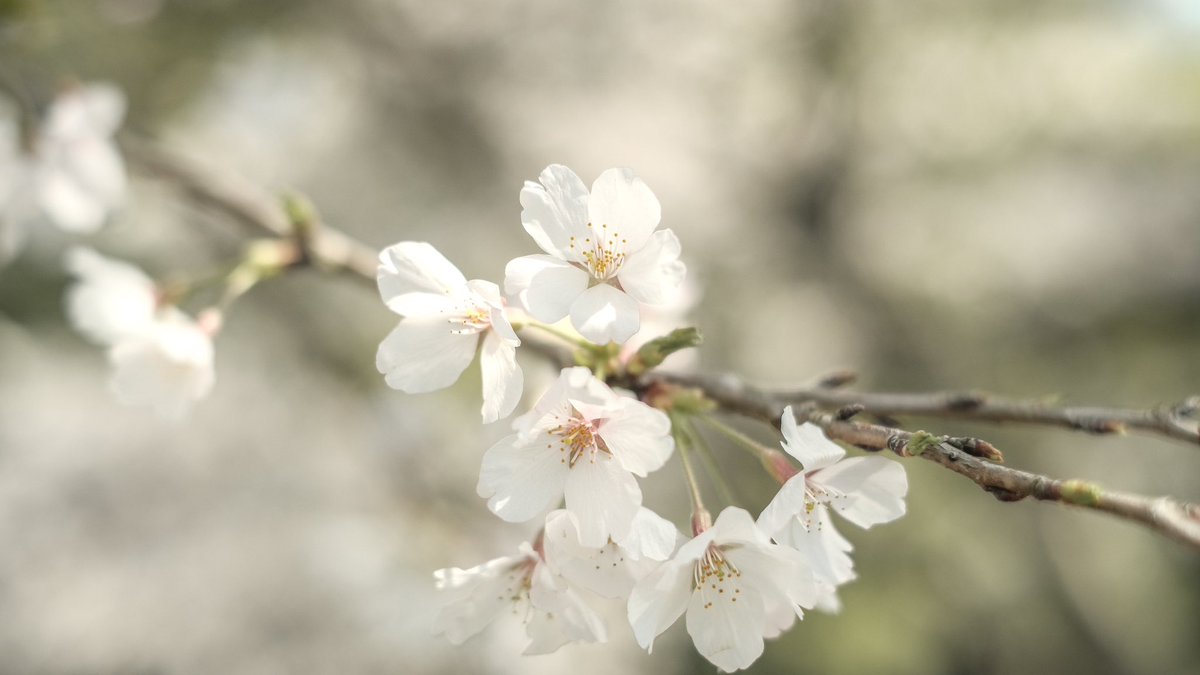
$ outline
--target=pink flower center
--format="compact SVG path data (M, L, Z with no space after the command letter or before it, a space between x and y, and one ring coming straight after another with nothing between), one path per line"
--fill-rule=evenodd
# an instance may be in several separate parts
M563 456L563 460L571 469L580 461L586 458L590 462L594 463L597 453L611 453L598 433L599 428L603 420L589 420L582 417L578 412L574 412L571 419L550 430L552 434L559 436L559 449Z

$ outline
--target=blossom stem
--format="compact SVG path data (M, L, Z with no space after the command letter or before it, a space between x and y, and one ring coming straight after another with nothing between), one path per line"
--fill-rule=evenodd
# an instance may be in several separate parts
M240 266L241 262L234 264L227 264L208 274L188 279L169 279L159 283L160 303L167 305L178 305L197 293L208 288L226 283L230 275Z
M595 349L597 345L588 342L581 337L573 335L551 325L535 321L529 321L525 322L513 322L512 325L515 331L520 331L526 328L535 328L572 344L582 349Z
M689 491L694 514L705 511L697 478L690 454L692 441L682 421L674 414L670 415L672 431L680 457Z
M760 460L765 461L773 450L764 446L747 435L710 415L697 415L696 418L700 419L711 427Z
M760 462L766 471L780 484L784 483L798 472L785 454L777 450L764 446L745 434L709 415L696 416L733 441L740 447L755 456Z
M301 252L294 241L283 239L264 239L253 241L247 246L242 259L225 277L225 289L217 306L222 310L227 310L231 304L262 281L278 275L302 262Z
M705 438L696 430L694 425L688 420L686 424L687 430L699 451L699 455L707 473L723 499L727 505L739 506L740 502L735 496L731 486L717 464L712 448Z

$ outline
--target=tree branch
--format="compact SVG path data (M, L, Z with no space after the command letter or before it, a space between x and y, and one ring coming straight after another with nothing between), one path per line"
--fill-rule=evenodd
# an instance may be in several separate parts
M785 406L794 405L800 417L821 426L829 437L872 451L889 450L901 456L919 456L968 478L1003 502L1031 497L1104 512L1136 522L1176 540L1200 549L1200 507L1165 497L1156 498L1105 490L1093 484L1075 480L1060 480L987 462L1003 460L998 450L982 439L939 436L850 420L863 410L882 415L910 414L937 417L958 417L994 422L1021 422L1059 426L1097 433L1117 433L1128 427L1200 443L1200 433L1183 421L1200 407L1200 397L1193 397L1177 405L1151 410L1088 408L1057 408L1037 402L1004 400L977 393L955 394L855 393L835 388L854 380L851 374L839 373L819 379L813 387L780 391L755 388L732 376L677 375L651 371L634 383L641 390L660 384L697 388L726 410L778 425ZM298 237L311 263L347 273L374 286L377 262L376 250L333 228L318 224L309 232L298 232L279 199L217 173L204 171L150 142L126 137L121 144L133 165L148 175L174 183L189 199L224 213L255 231L281 237ZM573 362L569 352L543 341L525 338L526 347L562 366ZM821 412L817 406L836 407L835 413Z
M969 479L1001 501L1016 501L1029 497L1100 511L1137 522L1175 540L1200 549L1200 506L1166 497L1153 497L1105 490L1094 484L1077 480L1060 480L995 464L972 454L981 454L972 445L987 441L933 435L922 431L915 432L843 419L844 413L818 412L814 401L802 401L797 414L801 421L809 421L821 427L829 437L871 451L889 450L901 456L917 456L936 463ZM748 385L731 376L692 376L652 373L642 378L642 387L661 382L699 389L723 408L777 426L785 406L797 404L788 396L778 396Z
M318 266L345 273L375 285L378 256L377 249L356 240L340 231L319 223L310 223L310 231L298 232L284 206L284 200L257 189L253 186L216 172L208 171L149 141L126 135L121 138L121 148L133 167L147 176L172 183L194 202L221 212L254 231L279 237L297 237L309 262Z
M828 386L759 391L773 400L797 406L814 403L825 406L861 405L866 412L887 416L910 415L943 418L956 418L1000 423L1011 422L1062 427L1097 434L1123 433L1128 429L1145 431L1200 445L1200 424L1193 419L1200 407L1200 396L1192 396L1176 404L1159 406L1151 409L1132 409L1089 407L1058 407L1042 401L1008 399L981 392L893 393L849 391Z

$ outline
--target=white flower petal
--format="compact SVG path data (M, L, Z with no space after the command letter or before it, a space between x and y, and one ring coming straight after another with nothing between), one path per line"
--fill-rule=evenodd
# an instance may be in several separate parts
M571 323L583 337L596 344L606 344L610 342L623 343L635 334L640 326L640 312L637 302L624 292L608 284L601 284L589 288L576 298L570 308Z
M807 507L806 478L804 474L797 474L788 480L780 489L760 514L757 520L758 527L765 533L777 539L775 535L785 528L800 514L804 513Z
M37 172L35 178L37 200L41 209L54 224L65 231L77 233L91 233L99 229L107 217L111 204L90 189L88 185L61 167L41 167Z
M478 342L478 335L453 333L450 325L441 319L410 318L402 321L381 343L377 352L376 365L390 387L409 393L423 393L437 390L452 385L471 362Z
M391 311L404 317L414 319L440 317L445 321L456 315L461 316L461 309L462 303L461 296L448 294L438 294L427 292L410 292L392 296L385 304Z
M674 441L670 434L671 424L666 414L634 399L620 399L615 410L610 412L611 416L600 428L598 433L608 448L626 470L643 477L661 467L669 458L674 448Z
M481 280L470 280L467 285L468 289L473 293L490 308L489 317L492 330L496 331L501 339L515 347L520 345L520 340L513 329L511 323L505 313L504 299L500 292L498 285L492 282Z
M377 280L382 299L391 307L393 300L410 293L431 293L435 295L449 295L462 291L467 281L460 271L431 244L423 242L404 241L391 246L380 252L380 264L377 271Z
M631 592L627 608L628 618L638 644L648 651L652 651L654 639L676 621L687 607L691 594L693 564L691 560L684 561L672 560L664 563L641 580Z
M587 272L552 256L540 254L520 257L512 260L505 267L505 294L540 321L551 323L565 318L576 299L587 289L589 277Z
M715 541L719 543L732 542L744 542L759 545L769 545L769 536L758 528L750 514L742 508L734 507L727 507L721 511L710 530Z
M641 503L642 493L635 479L612 456L602 452L580 459L567 473L564 492L566 508L576 516L580 529L580 541L584 546L600 547L607 543L610 537L619 538L626 535Z
M740 570L740 582L759 591L765 597L777 597L786 598L798 616L802 616L802 608L812 608L820 594L820 588L806 559L797 551L788 547L771 544L728 547L724 552L726 558Z
M837 531L825 505L817 505L812 515L811 526L806 528L804 522L794 518L777 536L779 543L799 551L808 563L818 581L826 583L835 588L856 578L853 561L849 554L853 549L853 545Z
M525 522L548 510L562 497L569 467L558 451L558 439L548 434L535 436L523 442L519 436L514 434L501 439L484 454L477 489L479 496L488 499L489 509L504 520L511 522Z
M639 577L635 577L636 567L621 546L611 541L599 548L583 546L579 541L577 520L570 511L560 510L547 517L544 533L544 544L548 565L572 583L607 598L626 598Z
M853 523L864 528L894 520L904 515L906 509L904 499L907 493L907 480L905 471L899 463L882 457L856 457L841 461L810 476L809 481L845 495L829 502L831 508Z
M519 591L524 582L528 557L523 556L497 558L470 569L450 568L438 570L434 573L437 587L443 595L443 606L434 619L433 630L435 634L443 634L452 644L459 644L478 633L503 612L510 610L513 605L513 598Z
M784 438L782 445L785 451L801 462L805 472L831 466L846 455L845 450L827 438L819 427L807 422L798 426L791 406L786 406L781 419L781 428Z
M569 643L578 642L594 643L607 641L607 635L603 620L583 600L574 590L553 575L546 565L539 565L534 571L530 590L531 614L527 621L527 633L532 641L523 653L527 655L548 654Z
M588 219L598 231L604 225L617 236L627 241L626 250L635 251L642 247L661 220L661 206L650 188L628 168L614 168L604 172L594 181L588 203Z
M758 593L746 587L734 588L734 583L727 583L724 594L717 594L715 590L702 585L693 592L688 603L686 619L687 630L700 654L726 673L749 667L764 651L763 629L765 622L765 611L763 599ZM734 590L744 591L735 594Z
M484 423L490 423L507 416L511 413L520 399L523 386L523 373L515 358L516 349L513 345L503 340L495 330L488 330L483 340L480 359L483 393L483 405L481 411Z
M777 598L764 598L765 609L764 616L763 635L765 639L774 639L792 627L797 619L797 613L791 603Z
M66 92L55 100L48 111L41 132L54 139L69 140L85 137L110 137L115 133L125 115L126 101L124 94L115 86L105 83L92 83Z
M582 367L572 367L561 370L559 377L535 404L532 409L514 420L513 429L523 436L545 431L558 426L566 420L577 406L595 406L604 411L618 400L615 393L606 385L594 376L589 369Z
M622 265L617 277L621 286L628 294L639 302L660 305L670 302L674 292L681 284L686 274L686 266L679 259L681 247L676 235L669 229L654 232L643 247L630 254Z
M627 535L616 540L619 545L634 557L660 561L669 559L678 545L681 536L675 525L646 507L641 507L636 514Z
M502 340L514 347L520 346L521 342L514 330L502 307L492 307L490 314L491 327L498 335Z
M587 188L575 173L565 166L554 164L544 169L539 177L540 183L526 182L520 194L520 202L523 208L521 218L523 226L543 251L562 260L577 262L583 258L577 253L579 247L571 249L571 237L575 236L580 243L588 235L587 224L589 198Z
M208 394L214 384L213 349L211 339L190 318L178 311L167 311L144 333L121 339L108 352L114 371L109 385L124 404L151 407L163 418L175 420L180 418L194 402Z
M66 304L68 317L75 329L95 343L107 345L121 338L145 332L155 322L156 290L154 282L136 267L104 257L87 248L76 247L69 250L65 257L65 268L77 281L66 291Z

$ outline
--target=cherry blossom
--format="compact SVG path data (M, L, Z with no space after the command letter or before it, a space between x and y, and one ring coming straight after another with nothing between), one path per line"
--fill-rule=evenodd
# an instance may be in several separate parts
M674 448L668 416L635 399L618 395L584 367L565 368L558 379L531 411L513 421L514 434L504 437L484 454L477 491L496 515L509 522L523 522L541 515L565 498L566 509L577 518L581 545L597 548L626 536L640 506L643 495L634 476L645 476L663 465Z
M482 343L480 362L483 385L482 418L486 424L509 415L519 401L523 385L523 374L515 359L515 350L520 342L504 312L504 304L496 284L480 280L468 281L458 269L430 244L421 242L400 242L381 252L377 280L382 298L390 309L404 318L380 344L377 354L377 367L390 387L410 393L423 393L447 387L455 382L473 359L477 348Z
M163 418L177 419L211 390L215 380L212 336L219 327L219 314L211 310L203 315L200 324L174 306L160 306L155 283L136 267L103 256L87 248L78 247L69 250L65 257L65 267L76 280L66 291L66 311L71 324L89 340L108 349L108 358L114 370L109 384L120 401L129 405L151 408Z
M77 281L65 292L67 315L74 328L94 343L104 346L111 345L120 339L147 331L154 322L158 300L158 293L154 281L136 267L101 255L86 247L74 247L65 254L65 268Z
M434 572L437 588L445 594L445 603L434 622L434 633L445 635L451 643L460 644L481 631L503 613L508 612L522 618L531 641L524 653L528 655L549 653L570 642L604 642L607 638L605 626L600 618L565 580L554 573L539 552L530 544L522 544L518 555L497 558L470 569L448 568Z
M547 517L545 528L545 544L546 558L561 575L572 583L604 597L613 598L627 598L635 583L655 569L675 551L680 535L675 525L643 506L637 512L626 535L617 539L611 539L600 548L583 546L579 540L579 528L577 518L567 510L556 510Z
M42 212L55 224L66 231L85 233L95 231L123 201L127 182L125 166L112 138L125 113L125 98L119 90L109 84L89 84L71 88L55 99L38 130L31 167L33 193Z
M656 230L661 218L660 203L644 182L627 169L608 169L595 180L590 193L579 177L564 165L550 165L539 175L540 183L527 182L521 192L522 224L544 253L513 259L506 267L505 291L539 320L553 323L567 316L580 334L594 343L624 342L640 329L640 303L662 304L685 277L686 267L678 260L682 247L672 230Z
M67 232L90 233L98 229L123 202L127 183L126 170L113 138L125 113L124 95L112 85L98 83L72 87L61 94L52 102L36 130L28 154L21 149L16 115L0 111L0 265L15 256L23 245L32 224L45 219Z
M855 578L850 552L853 547L834 527L828 514L831 509L858 526L865 528L897 519L905 513L906 475L901 464L881 457L845 458L846 451L828 439L819 427L808 423L797 425L791 406L784 409L781 426L784 437L782 447L804 467L787 480L759 517L758 525L779 543L799 550L809 559L819 580L825 584L828 592L821 599L820 608L836 612L839 606L835 591L836 587Z
M172 306L159 311L154 323L145 330L117 341L108 353L114 370L110 385L120 401L129 405L151 408L163 418L180 419L194 403L208 394L215 381L213 347L210 328L203 326Z
M640 646L651 651L655 638L686 612L687 629L699 653L723 671L730 672L748 667L764 652L764 638L777 636L817 601L818 589L804 556L795 550L771 543L745 510L728 506L712 525L681 546L674 556L635 585L628 602L628 617Z

